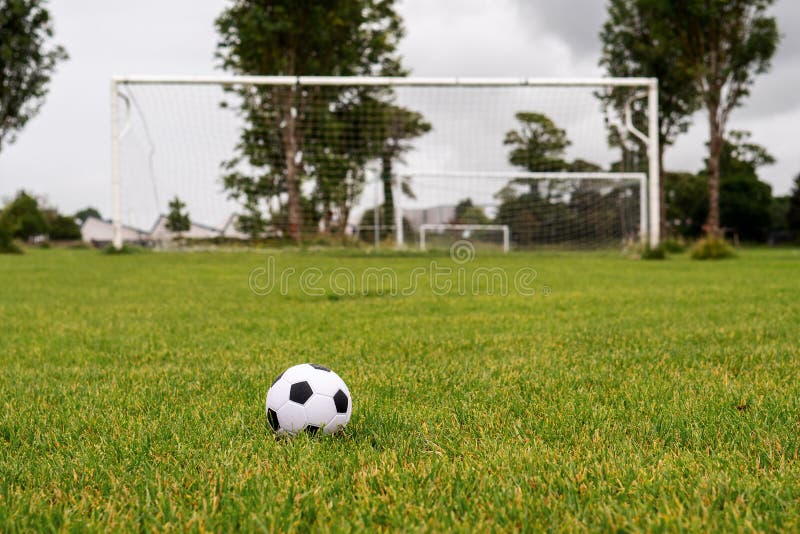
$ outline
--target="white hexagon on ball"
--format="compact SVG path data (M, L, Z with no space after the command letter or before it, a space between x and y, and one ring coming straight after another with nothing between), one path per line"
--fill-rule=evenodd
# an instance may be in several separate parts
M315 364L301 364L289 368L276 378L268 392L266 402L266 414L271 428L279 435L296 435L302 432L315 434L322 430L326 435L341 431L349 422L352 411L352 402L349 390L343 380L333 371L323 366Z

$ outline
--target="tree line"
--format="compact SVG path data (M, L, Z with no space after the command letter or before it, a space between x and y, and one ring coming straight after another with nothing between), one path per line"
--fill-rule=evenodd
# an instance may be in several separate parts
M76 241L81 239L80 225L90 216L100 218L100 213L95 209L90 207L79 211L73 215L62 214L54 207L49 205L41 199L21 189L12 199L7 199L0 211L0 252L21 252L14 242L14 239L27 242Z
M638 188L621 184L615 187L602 186L591 180L549 180L515 179L495 195L500 203L496 216L492 218L466 198L456 208L453 223L468 224L506 224L511 228L513 242L524 245L632 237L638 229ZM790 195L774 197L770 185L758 179L758 169L774 163L774 159L765 148L752 142L747 131L731 131L723 141L719 160L720 182L720 231L725 231L738 240L753 242L789 242L800 237L800 174L796 178ZM521 112L516 115L518 128L507 132L504 143L510 147L509 162L525 171L597 172L605 170L598 165L581 159L569 161L565 158L566 149L571 143L565 132L543 113ZM708 163L695 173L664 171L665 206L664 235L668 238L697 238L703 235L709 208L708 182L709 168ZM611 164L611 170L628 168L628 163L621 160ZM526 185L527 189L520 190L520 185ZM622 158L631 157L623 153Z

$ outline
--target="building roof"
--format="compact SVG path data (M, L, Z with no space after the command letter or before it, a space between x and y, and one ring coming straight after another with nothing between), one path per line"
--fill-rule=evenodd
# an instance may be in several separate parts
M206 225L192 221L190 221L190 226L189 230L180 233L181 237L192 239L197 239L218 237L222 234L219 229ZM154 224L149 234L150 239L158 241L166 241L171 240L177 237L177 233L172 231L167 228L167 217L161 214Z
M103 243L112 241L114 233L113 222L90 216L85 219L81 225L81 231L82 241L86 242ZM123 242L139 242L148 240L148 232L126 225L122 225L122 234Z

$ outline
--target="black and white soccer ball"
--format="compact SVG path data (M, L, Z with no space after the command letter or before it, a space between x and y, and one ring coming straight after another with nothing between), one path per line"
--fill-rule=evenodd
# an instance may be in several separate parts
M266 400L266 413L270 426L279 435L296 435L301 432L332 434L344 428L350 420L352 408L351 395L344 381L334 372L323 366L315 364L301 364L289 368L276 378L268 392Z

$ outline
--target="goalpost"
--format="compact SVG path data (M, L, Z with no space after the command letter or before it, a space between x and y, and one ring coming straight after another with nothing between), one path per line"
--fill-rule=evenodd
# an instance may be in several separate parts
M608 246L635 238L657 246L659 239L658 83L652 78L521 79L238 76L121 76L111 81L112 172L114 247L123 246L123 225L149 231L166 212L169 201L178 196L205 236L238 239L249 236L287 239L325 235L364 240L377 246L389 239L398 248L415 239L425 246L425 233L437 228L483 235L504 230L503 249L548 246Z

